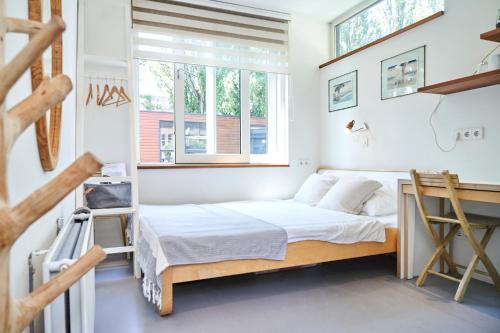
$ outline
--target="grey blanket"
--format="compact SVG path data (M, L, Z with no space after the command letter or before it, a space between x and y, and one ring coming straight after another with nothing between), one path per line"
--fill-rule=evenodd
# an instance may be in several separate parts
M167 259L169 265L178 265L204 263L243 259L260 259L281 260L285 258L287 243L287 233L283 228L216 205L177 205L175 206L141 206L141 225L146 224L149 229L158 237L161 248Z
M285 259L288 238L285 230L280 227L216 205L197 205L155 206L141 205L140 214L141 231L136 248L139 263L144 273L143 286L144 295L147 299L160 307L161 303L161 276L156 274L156 267L157 259L154 255L151 246L144 236L145 231L152 237L157 238L162 251L170 265L194 264L243 259L258 259L281 260Z

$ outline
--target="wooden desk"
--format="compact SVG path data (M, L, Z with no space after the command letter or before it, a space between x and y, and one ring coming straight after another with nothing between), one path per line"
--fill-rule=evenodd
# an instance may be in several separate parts
M413 278L413 275L409 277L409 271L408 267L409 259L409 240L408 236L409 226L410 196L415 195L410 180L402 179L398 179L398 226L400 233L398 240L398 276L403 279ZM461 182L457 190L458 196L461 200L489 203L500 204L500 183L495 184L489 183L483 183ZM444 210L444 198L447 191L445 188L434 187L426 186L423 192L424 196L440 198L438 208L441 214ZM441 226L440 233L444 233L444 226ZM413 206L412 213L417 214ZM443 269L444 263L441 263L441 269Z

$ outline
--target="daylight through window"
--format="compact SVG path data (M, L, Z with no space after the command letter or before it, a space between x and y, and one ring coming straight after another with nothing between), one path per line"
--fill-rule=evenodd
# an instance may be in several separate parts
M444 0L381 0L344 21L334 26L335 45L336 55L338 57L403 28L440 11L444 10Z

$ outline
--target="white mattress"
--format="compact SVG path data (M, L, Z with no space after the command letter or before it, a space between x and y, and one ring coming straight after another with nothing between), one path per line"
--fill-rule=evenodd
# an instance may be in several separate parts
M397 228L398 226L397 218L397 214L394 214L390 215L373 217L383 224L385 228Z
M318 240L339 243L349 244L364 241L368 241L385 242L385 224L377 218L365 216L348 214L309 206L291 201L274 200L272 201L245 201L222 203L218 205L281 227L286 230L289 243L307 240Z

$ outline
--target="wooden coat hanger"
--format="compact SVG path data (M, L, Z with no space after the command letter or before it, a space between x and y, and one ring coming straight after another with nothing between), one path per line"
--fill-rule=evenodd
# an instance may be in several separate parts
M100 106L101 105L100 102L100 88L98 82L96 85L96 105Z
M90 101L93 97L93 94L92 83L89 83L89 86L88 93L86 101L86 105L88 105Z
M116 92L116 94L120 95L118 88L114 85L113 86L110 91L108 95L104 100L102 103L102 106L106 106L109 105L114 104L117 102L113 100L113 96Z
M131 103L132 101L130 97L128 96L123 87L122 85L120 88L120 92L122 96L124 96L128 103Z
M108 99L109 96L113 96L111 95L111 91L108 84L106 83L103 90L103 94L100 99L98 105L102 106L104 101ZM105 95L108 94L108 96Z
M119 93L119 97L116 103L116 105L117 107L131 102L131 100L125 91L122 84L121 86L120 84Z
M122 93L123 89L123 87L121 84L120 87L118 90L118 97L116 103L115 101L116 107L117 107L121 105L126 104L128 102L126 98Z

